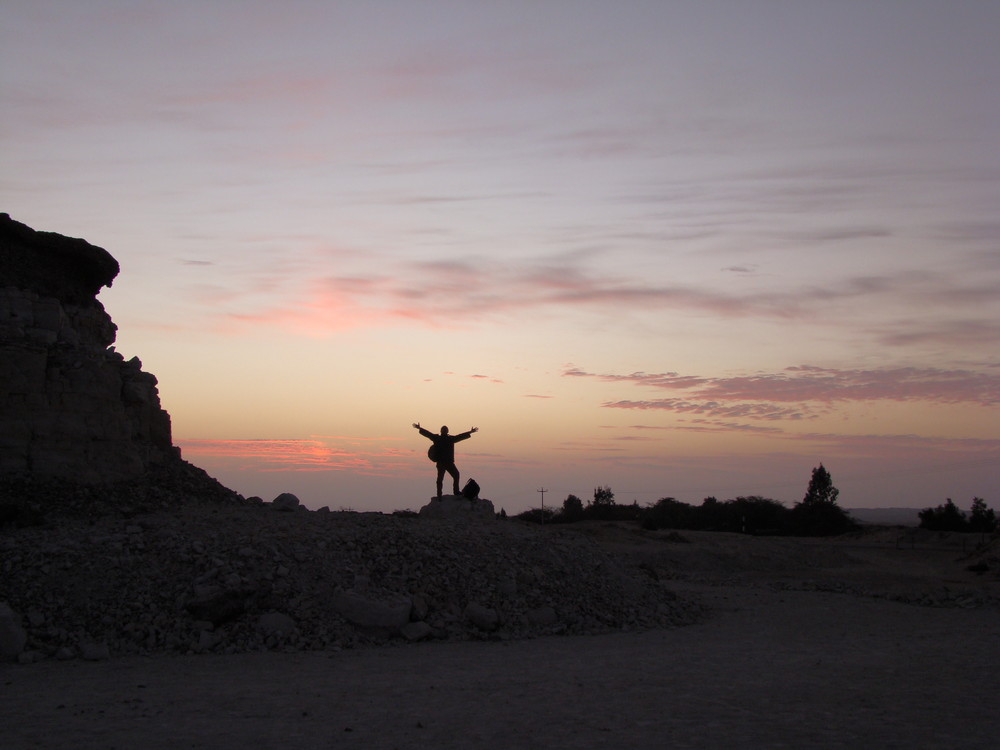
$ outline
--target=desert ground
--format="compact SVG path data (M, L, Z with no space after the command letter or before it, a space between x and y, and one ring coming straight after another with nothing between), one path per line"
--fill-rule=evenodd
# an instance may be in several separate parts
M694 625L532 639L404 643L316 652L125 656L102 661L44 661L0 666L2 746L6 748L367 748L782 748L996 748L1000 732L1000 590L995 539L887 529L828 540L753 537L707 532L648 532L631 525L590 522L573 529L703 608Z

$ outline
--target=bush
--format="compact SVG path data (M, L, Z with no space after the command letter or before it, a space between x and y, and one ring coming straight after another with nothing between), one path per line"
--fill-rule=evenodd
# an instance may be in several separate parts
M671 497L664 497L645 509L640 516L640 523L643 528L651 530L664 528L677 529L688 529L699 528L695 523L695 508L688 504L678 501Z
M575 495L571 494L564 500L560 519L566 522L571 522L581 520L584 514L584 508L582 500Z
M543 524L544 523L552 523L555 517L555 511L550 508L532 508L513 517L517 519L533 523Z
M995 512L987 506L986 501L977 497L972 500L971 512L969 516L959 509L949 497L944 504L921 510L918 515L920 519L920 528L934 531L991 533L997 529L998 524Z
M796 505L790 512L788 516L788 532L793 535L804 536L826 536L846 533L859 527L847 512L834 503L825 502L807 503L803 502Z
M936 531L960 532L968 529L968 523L965 513L960 510L949 497L945 503L934 508L926 508L917 513L920 520L920 528Z
M722 530L737 531L754 534L780 534L787 529L788 508L778 501L760 496L742 496L725 503L722 518L723 526Z
M642 510L637 504L627 505L620 505L612 502L610 503L593 503L587 506L583 511L583 520L620 521L639 521Z
M989 508L983 498L973 498L969 520L969 530L973 532L982 533L991 533L997 529L998 525L998 521L994 510Z
M789 511L780 502L757 496L748 496L720 502L714 497L706 498L698 508L670 497L662 498L641 513L641 524L648 529L670 528L674 529L707 530L767 534L778 534L787 526L786 517Z

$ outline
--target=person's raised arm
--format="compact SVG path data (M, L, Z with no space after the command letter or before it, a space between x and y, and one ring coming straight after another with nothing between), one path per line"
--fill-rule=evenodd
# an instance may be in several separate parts
M478 427L472 427L469 431L459 434L455 436L455 442L462 440L468 439L474 433L478 432Z
M434 434L425 429L420 426L419 422L416 423L413 423L413 427L417 429L420 434L430 439L434 439Z

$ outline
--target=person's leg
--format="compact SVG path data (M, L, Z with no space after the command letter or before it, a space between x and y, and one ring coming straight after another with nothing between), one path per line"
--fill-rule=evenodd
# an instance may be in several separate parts
M442 464L437 464L437 472L436 483L437 497L440 498L442 494L443 479L446 467Z
M453 479L453 495L460 495L459 482L460 475L459 471L454 463L447 466L447 470Z

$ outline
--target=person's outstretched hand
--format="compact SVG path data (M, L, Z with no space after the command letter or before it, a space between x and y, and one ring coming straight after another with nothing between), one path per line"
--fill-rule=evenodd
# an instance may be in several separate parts
M417 429L420 429L420 425L419 422L415 422L412 426Z
M472 427L470 431L472 433L478 432L479 427Z

